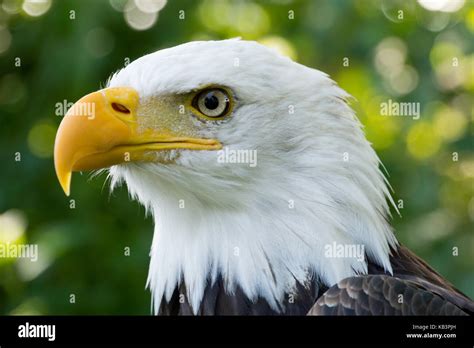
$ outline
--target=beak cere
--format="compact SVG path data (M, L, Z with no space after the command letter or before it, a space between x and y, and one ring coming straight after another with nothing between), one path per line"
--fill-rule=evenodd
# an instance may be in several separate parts
M72 171L99 169L130 161L138 161L149 162L154 160L153 151L171 149L216 150L222 147L218 140L183 137L167 131L156 132L152 128L138 131L137 118L137 109L139 102L139 96L136 89L125 87L103 89L87 95L82 98L67 112L58 129L55 141L54 152L54 160L57 177L66 195L69 195Z

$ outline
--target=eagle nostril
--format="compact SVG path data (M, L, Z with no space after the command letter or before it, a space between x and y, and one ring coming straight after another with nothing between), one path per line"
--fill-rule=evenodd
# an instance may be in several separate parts
M112 107L115 111L126 114L130 114L130 110L125 106L121 104L117 103L112 103Z

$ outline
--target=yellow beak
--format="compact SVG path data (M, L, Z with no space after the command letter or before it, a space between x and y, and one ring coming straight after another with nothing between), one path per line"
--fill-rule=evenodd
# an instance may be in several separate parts
M108 88L87 95L80 99L66 114L59 127L55 140L54 157L56 173L65 194L69 196L72 171L78 171L104 168L113 165L130 161L138 161L149 162L154 160L153 151L171 149L216 150L223 146L216 139L205 139L181 137L168 131L157 132L150 129L138 129L136 118L136 113L139 101L139 96L135 89L124 87L118 88Z

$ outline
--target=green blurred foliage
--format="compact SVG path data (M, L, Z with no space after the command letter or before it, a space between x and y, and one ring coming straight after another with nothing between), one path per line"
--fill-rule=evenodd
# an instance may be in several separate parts
M89 180L86 173L74 179L73 196L75 207L64 195L55 177L52 153L55 131L62 118L54 114L62 103L72 102L104 85L110 75L129 61L159 49L198 39L221 39L239 36L272 46L301 63L327 72L355 98L352 104L388 171L402 217L395 215L393 221L397 237L468 295L474 297L474 213L473 184L474 162L472 137L474 74L474 6L471 0L455 12L429 11L413 1L345 1L323 0L213 1L171 0L155 15L136 10L132 1L58 0L43 8L17 0L4 0L0 7L0 146L1 150L0 241L15 243L39 243L40 259L35 263L22 259L0 259L0 314L148 314L150 309L150 296L145 287L153 224L139 205L129 200L125 186L110 194L104 176ZM380 104L388 99L421 103L421 117L417 121L410 117L384 117L380 115ZM124 256L128 246L131 256ZM458 248L458 255L453 255L453 248Z

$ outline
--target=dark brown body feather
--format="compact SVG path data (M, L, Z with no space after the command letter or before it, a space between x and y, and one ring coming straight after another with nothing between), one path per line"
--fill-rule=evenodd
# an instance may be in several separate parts
M460 292L422 260L406 248L401 245L391 256L393 275L387 273L379 266L369 262L368 275L346 278L330 288L314 280L309 282L310 286L298 285L293 294L287 294L286 299L278 310L272 309L265 299L261 298L254 302L249 299L238 286L233 293L226 292L222 277L206 288L201 304L196 314L201 315L345 315L468 315L474 313L474 302ZM179 288L177 287L170 301L162 300L159 315L194 315L186 295L186 289L183 283Z
M468 315L474 313L474 303L466 296L456 289L427 264L404 246L400 246L391 257L391 262L393 270L393 276L385 273L379 265L369 264L369 274L365 276L346 278L333 286L319 298L308 314L313 315Z

